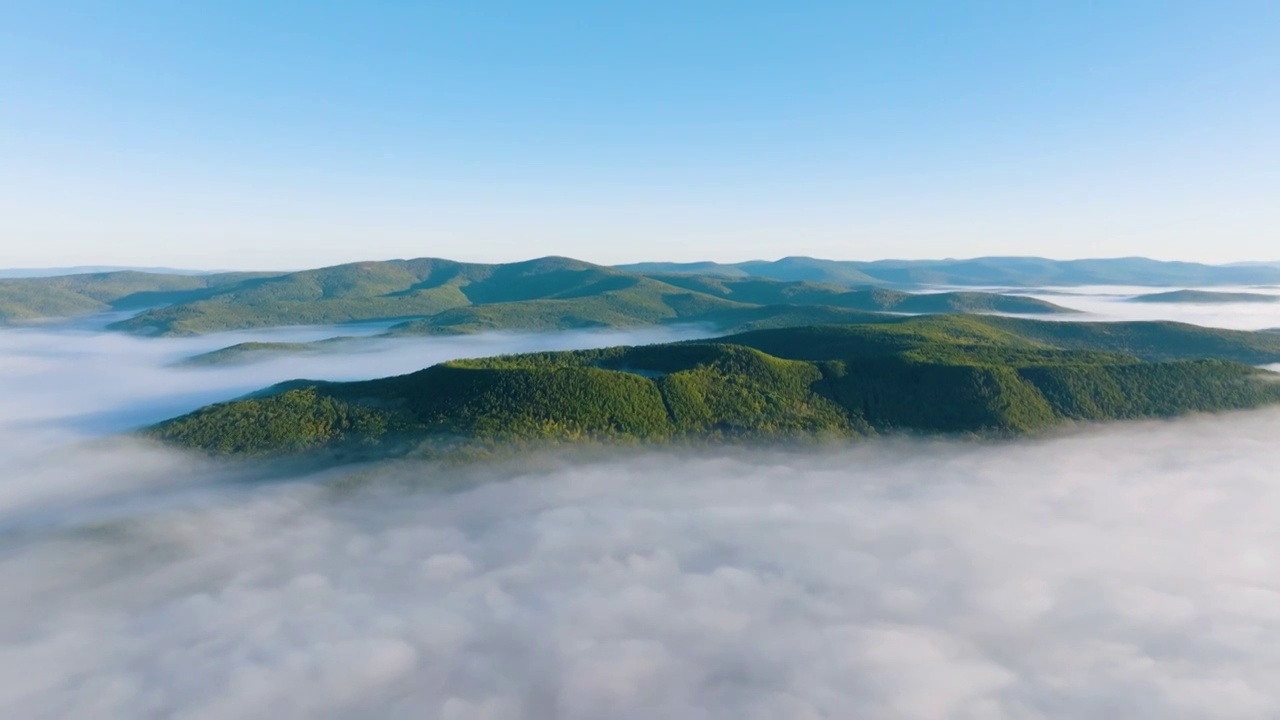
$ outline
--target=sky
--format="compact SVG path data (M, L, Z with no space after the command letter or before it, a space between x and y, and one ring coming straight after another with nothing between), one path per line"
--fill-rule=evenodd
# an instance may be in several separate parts
M104 264L219 268L298 268L360 260L429 256L502 262L558 253L596 262L735 260L802 255L846 259L1041 255L1060 258L1135 255L1214 262L1278 259L1280 196L1280 3L1117 0L1113 2L556 2L121 2L8 0L0 15L0 268Z

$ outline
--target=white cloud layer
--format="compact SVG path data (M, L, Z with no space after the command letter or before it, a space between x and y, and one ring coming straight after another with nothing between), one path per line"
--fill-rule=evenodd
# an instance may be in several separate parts
M399 373L457 355L665 339L661 336L581 335L406 341L372 352L196 371L167 368L174 359L228 343L228 337L161 341L36 329L0 332L0 639L0 718L238 718L973 718L1252 718L1280 716L1280 489L1273 477L1280 460L1280 412L1093 428L1041 440L996 444L893 440L801 453L728 450L698 454L560 455L483 469L391 464L360 470L376 482L338 493L311 478L249 485L226 467L104 435L292 376L345 378Z
M914 441L872 443L815 454L725 451L712 454L543 459L524 469L501 468L453 489L431 489L448 479L429 466L387 466L373 487L337 494L308 483L209 490L200 502L138 510L121 519L14 533L0 562L0 715L27 718L424 718L862 718L1270 717L1280 708L1280 532L1277 528L1280 413L1267 412L1105 428L1036 441L996 445Z

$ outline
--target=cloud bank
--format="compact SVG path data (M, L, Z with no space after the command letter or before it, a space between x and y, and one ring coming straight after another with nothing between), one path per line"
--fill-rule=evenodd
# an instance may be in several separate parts
M339 493L308 482L264 487L206 488L199 502L138 508L119 518L10 533L0 564L0 710L6 717L345 718L821 718L1263 717L1280 714L1280 553L1277 412L1103 429L1006 446L888 441L814 454L730 452L688 456L638 455L607 459L543 458L533 470L500 469L465 482L432 465L387 465L366 489Z
M380 331L383 325L275 329L261 332L221 333L193 338L155 339L101 331L101 318L62 325L0 330L0 456L44 454L79 438L105 436L154 422L291 379L358 380L402 374L452 359L510 353L665 342L705 336L705 330L691 327L655 328L633 331L588 331L557 333L497 333L462 337L370 339L353 346L349 352L286 354L253 364L197 368L173 366L181 359L245 341L303 342L336 336L370 334Z
M1134 296L1183 289L1203 290L1211 292L1234 292L1280 296L1280 288L1261 287L1156 288L1137 286L1085 286L1062 288L1019 290L1014 294L1023 294L1087 313L1075 320L1139 321L1148 320L1169 320L1211 327L1244 330L1256 330L1280 328L1280 303L1153 303L1129 302Z
M93 514L111 497L132 504L138 491L186 490L197 479L219 478L220 470L193 467L190 459L151 449L139 456L136 446L112 436L289 379L356 380L406 373L452 359L510 353L672 341L704 336L706 330L692 327L654 328L630 332L500 333L460 337L373 339L358 344L353 352L286 355L250 365L201 368L174 367L177 362L194 355L248 340L303 342L341 335L370 335L385 329L386 323L213 334L194 338L154 339L101 330L112 317L98 316L63 323L0 329L0 469L0 533L10 521L25 524L77 507Z

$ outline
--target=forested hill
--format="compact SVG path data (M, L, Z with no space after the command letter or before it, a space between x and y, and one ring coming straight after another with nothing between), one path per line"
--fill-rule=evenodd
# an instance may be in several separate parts
M870 324L755 331L714 341L524 355L446 363L404 376L354 383L290 382L246 399L211 406L146 430L146 434L168 443L222 454L269 455L324 451L340 458L374 457L413 450L430 454L459 444L595 440L646 442L730 437L775 438L816 435L856 436L891 431L1012 434L1037 430L1071 420L1100 421L1248 408L1280 402L1280 377L1221 357L1280 357L1280 337L1259 333L1222 334L1209 344L1187 325L1131 324L1126 328L985 318L941 315ZM1074 326L1077 333L1054 344L1056 326ZM1116 349L1128 347L1168 360L1154 362Z
M0 321L65 316L112 310L138 310L138 314L114 324L113 329L157 335L186 335L224 330L369 321L404 321L400 332L461 333L488 330L539 330L599 327L628 327L676 321L699 322L712 320L719 313L776 305L821 306L853 311L1055 313L1065 309L1034 298L985 293L908 294L901 291L804 282L637 274L566 258L550 257L525 262L491 265L427 259L358 263L284 274L153 275L131 272L0 280Z

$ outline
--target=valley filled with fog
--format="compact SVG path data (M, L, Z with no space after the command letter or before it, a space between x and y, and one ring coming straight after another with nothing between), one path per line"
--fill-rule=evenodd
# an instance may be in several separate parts
M381 332L386 325L305 328L160 339L103 331L108 318L0 328L0 716L29 718L653 718L821 718L1265 717L1280 714L1280 567L1278 410L1079 428L1015 442L893 438L798 451L566 452L486 465L452 466L400 461L259 481L243 465L186 455L129 438L132 429L292 378L350 380L410 372L443 360L526 351L660 342L706 336L708 328L368 339L339 352L276 356L245 364L184 368L182 360L244 341L298 342ZM1150 304L1127 301L1150 288L1049 288L1029 294L1084 312L1073 319L1169 319L1236 329L1280 328L1280 303Z

